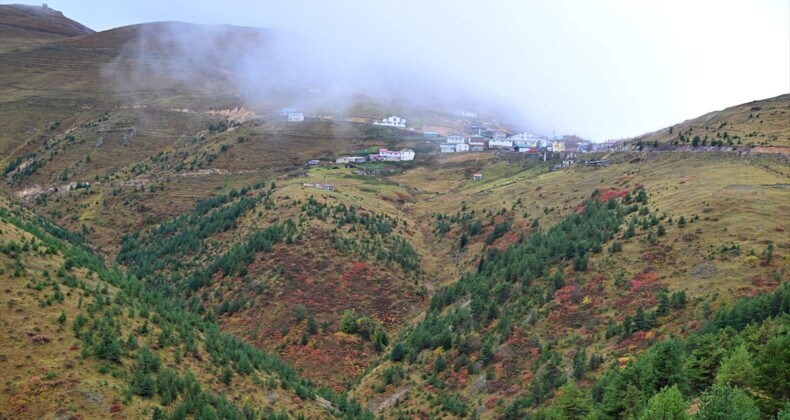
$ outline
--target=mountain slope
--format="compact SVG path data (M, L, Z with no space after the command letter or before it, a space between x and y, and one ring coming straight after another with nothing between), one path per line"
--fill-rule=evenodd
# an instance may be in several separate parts
M427 313L415 327L407 327L391 349L390 359L363 378L353 394L386 415L453 416L475 412L485 417L522 416L555 397L554 388L575 374L580 387L587 387L608 371L610 366L642 359L643 350L675 337L704 330L717 310L740 298L771 291L788 281L787 222L777 216L789 212L786 185L790 175L784 160L767 157L745 160L722 154L645 153L613 156L609 167L576 167L547 174L498 176L493 167L481 170L489 185L472 184L439 194L432 206L452 215L449 234L454 247L470 232L475 217L486 205L499 205L506 217L516 221L528 214L530 229L514 228L515 243L508 247L494 246L482 251L467 273L433 295ZM624 219L614 234L604 229L583 230L585 218L600 219L583 200L590 197L621 209ZM778 321L777 337L784 337L787 319ZM419 211L420 195L414 210Z
M105 267L101 259L91 254L78 236L56 227L3 198L0 210L0 258L4 291L1 299L8 312L3 317L7 335L2 353L6 382L2 401L3 415L12 418L78 415L93 418L112 416L135 417L170 413L174 415L217 416L224 418L247 418L258 415L307 415L313 417L330 417L338 408L351 415L361 413L341 397L320 391L328 400L316 396L311 384L296 377L290 367L221 333L213 324L204 322L154 295L145 292L137 280Z
M790 94L784 94L776 97L742 104L706 114L655 132L637 137L631 142L648 146L655 144L698 147L713 146L736 147L747 151L746 146L768 153L779 153L790 154Z
M90 34L94 31L77 22L65 17L62 13L45 6L33 6L17 4L0 5L0 52L9 51L20 48L30 48L48 42L70 37Z

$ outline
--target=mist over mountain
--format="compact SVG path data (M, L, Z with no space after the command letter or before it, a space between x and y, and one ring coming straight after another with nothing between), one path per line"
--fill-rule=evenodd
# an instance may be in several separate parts
M392 105L389 112L411 115L418 114L417 109L438 109L450 115L457 109L472 109L481 113L508 110L507 103L473 90L457 81L443 80L437 75L419 73L419 68L410 68L389 54L358 54L339 45L282 31L224 25L199 25L177 22L160 22L110 30L95 36L121 39L117 35L130 31L134 32L123 43L116 58L102 68L101 74L108 87L142 101L151 89L179 90L198 95L218 94L238 96L247 107L270 112L283 107L295 107L305 112L346 116L353 105L363 98Z
M642 4L611 0L595 4L567 1L501 2L494 5L467 3L450 6L443 3L426 3L413 0L377 3L298 1L294 3L253 4L229 1L221 8L201 7L182 0L162 4L148 0L110 7L91 0L74 0L60 8L99 29L144 22L170 20L270 28L299 36L304 42L296 49L287 49L309 66L313 77L328 77L337 85L394 86L389 93L416 91L429 100L446 97L503 104L516 122L537 134L572 133L596 140L642 134L695 115L737 104L789 92L790 48L787 31L790 26L790 6L785 2L760 1L748 3L702 1L689 5L676 1Z

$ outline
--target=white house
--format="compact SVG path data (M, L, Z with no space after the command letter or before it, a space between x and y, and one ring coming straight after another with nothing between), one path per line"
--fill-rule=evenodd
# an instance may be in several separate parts
M540 147L541 143L540 139L536 136L530 133L521 133L508 137L508 140L511 140L515 146L517 144L531 148L535 148Z
M440 152L443 153L455 153L456 151L456 144L451 144L443 143L445 144L440 144Z
M460 144L455 144L456 153L457 152L468 152L469 150L469 145L464 143L458 143Z
M380 122L374 123L374 124L378 125L395 127L400 128L406 128L406 120L396 116L392 116L385 118Z
M414 160L415 154L414 150L408 149L404 149L400 151L391 151L385 148L380 148L379 155L382 160L387 161L410 161Z
M460 116L470 118L477 118L478 114L476 112L472 111L464 110L459 110L461 111L457 111Z
M497 131L493 133L492 138L495 139L506 139L507 137L507 133L503 131Z
M513 146L513 141L506 139L501 138L497 139L493 139L489 140L489 148L512 148Z
M415 152L413 150L409 149L404 149L400 151L401 155L401 160L404 161L413 161L415 156Z
M300 122L304 121L304 114L299 112L292 112L287 115L287 121L290 122Z
M537 138L534 134L525 132L523 133L519 133L508 137L509 140L522 142L529 141L535 141L538 139Z
M458 144L465 143L466 139L462 136L460 135L451 135L447 137L446 142L449 144Z

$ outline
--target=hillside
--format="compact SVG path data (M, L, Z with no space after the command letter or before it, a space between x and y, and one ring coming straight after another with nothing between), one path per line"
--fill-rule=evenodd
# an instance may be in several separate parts
M57 33L20 48L0 36L0 189L0 273L7 339L0 347L0 363L6 370L0 417L160 417L285 418L459 418L660 418L668 407L704 418L770 418L788 407L790 360L790 219L790 94L714 112L635 139L629 151L586 154L553 171L564 156L494 151L442 155L421 130L471 133L470 123L502 127L487 116L468 120L412 91L338 94L321 85L332 75L299 71L315 63L290 53L300 41L263 29L165 22L129 26L96 33L58 20L55 11L13 8L27 28L50 28ZM374 154L381 147L415 150L415 161L334 164L338 156ZM406 116L413 131L370 125L371 120L394 114ZM306 114L305 122L289 123L277 110L296 105ZM727 400L747 414L726 412Z
M89 252L80 237L57 227L3 198L0 219L1 276L4 285L3 306L9 310L3 317L7 336L1 353L6 387L2 398L3 415L12 418L77 415L92 418L111 416L136 417L156 417L158 412L176 415L215 416L226 418L299 414L314 417L329 417L333 409L354 410L345 399L322 390L319 397L310 383L298 378L289 367L270 354L263 353L220 332L216 326L176 307L159 295L148 293L137 279L105 267L102 260Z
M70 37L90 34L94 31L77 22L66 17L60 12L44 6L33 6L17 4L0 5L0 53L20 48L28 48L37 46L44 43Z
M785 94L776 97L747 103L712 112L657 131L633 139L631 143L649 146L656 144L663 146L719 147L729 147L747 150L754 148L766 153L790 153L790 94Z

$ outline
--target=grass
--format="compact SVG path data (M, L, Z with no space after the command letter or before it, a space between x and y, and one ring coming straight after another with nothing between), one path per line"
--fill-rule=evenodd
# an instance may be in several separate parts
M673 126L671 131L667 128L634 139L648 145L656 141L660 144L668 144L677 140L682 144L690 145L696 135L702 139L708 138L708 145L713 140L721 140L727 145L727 139L732 139L732 146L753 146L765 153L775 153L779 152L787 154L790 147L790 128L787 123L790 116L790 94L784 94L777 97L738 105L719 111L715 111ZM678 140L680 134L687 138L686 142Z

